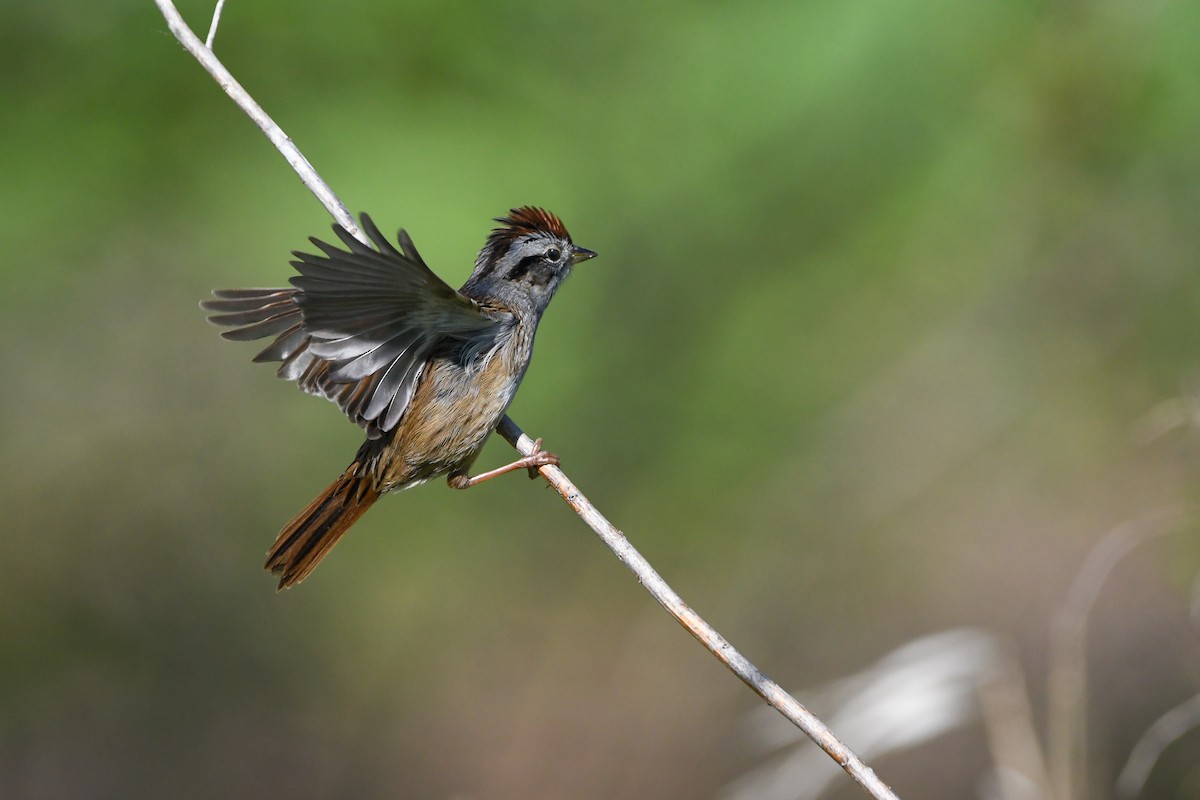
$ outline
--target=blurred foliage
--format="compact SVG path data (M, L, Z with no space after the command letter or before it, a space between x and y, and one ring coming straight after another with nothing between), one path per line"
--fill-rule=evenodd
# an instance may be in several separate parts
M513 418L563 457L567 472L699 610L774 677L795 686L850 673L911 637L954 624L985 626L1018 642L1035 689L1043 678L1048 621L1088 548L1120 520L1196 493L1200 440L1186 424L1151 438L1133 436L1151 409L1194 391L1200 291L1200 4L1184 2L634 3L227 2L215 49L354 211L368 208L385 229L404 226L447 281L462 282L494 216L519 203L548 206L601 258L578 271L549 312ZM249 361L254 349L222 342L195 306L211 287L283 284L288 253L330 222L271 147L175 42L150 0L63 5L16 0L0 5L0 280L6 382L0 426L8 532L0 546L0 797L261 797L710 797L750 765L734 717L756 701L666 618L551 492L514 477L460 495L435 484L382 502L304 586L277 597L259 563L277 528L347 464L360 438L331 405L305 397ZM1093 619L1092 796L1104 797L1133 741L1154 718L1198 689L1200 642L1186 616L1186 590L1200 563L1193 530L1143 553L1115 576ZM959 797L973 793L988 760L977 732L874 765L904 796ZM1178 786L1197 762L1195 743L1164 761L1154 785ZM212 6L188 0L181 9L202 32ZM510 454L495 442L479 464L498 464Z

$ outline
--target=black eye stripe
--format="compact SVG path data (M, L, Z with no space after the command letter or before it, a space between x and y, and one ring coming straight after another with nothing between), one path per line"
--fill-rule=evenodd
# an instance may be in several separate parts
M510 279L515 280L522 278L528 273L530 267L535 263L541 260L541 255L530 255L523 258L515 265L510 274Z

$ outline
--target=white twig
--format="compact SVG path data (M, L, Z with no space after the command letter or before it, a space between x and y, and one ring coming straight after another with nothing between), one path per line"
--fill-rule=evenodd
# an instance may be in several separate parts
M879 800L898 800L897 796L844 744L812 713L759 670L688 606L681 599L617 529L612 526L557 467L543 466L539 472L588 525L595 531L621 562L631 569L646 588L680 624L763 699L804 732L873 797ZM368 245L345 207L291 141L189 28L170 0L155 0L173 34L213 77L234 102L250 116L340 225ZM496 430L525 456L532 452L534 444L507 415Z
M765 675L681 599L625 537L600 513L558 467L541 467L539 472L613 552L637 577L639 581L666 610L722 663L781 714L799 728L847 772L873 797L896 800L896 796L855 753L833 735L827 726L780 686ZM523 455L533 453L534 443L507 415L497 428L497 432Z
M217 0L215 7L208 34L205 43L205 47L211 51L219 23L221 14L225 0Z
M907 642L865 668L810 690L840 732L852 735L861 752L880 758L921 745L965 724L976 714L975 691L996 656L996 638L982 631L964 628L941 631ZM725 800L817 800L825 795L838 776L820 753L800 744L802 740L792 729L779 725L772 708L764 707L747 714L742 737L765 756L783 749L783 753L734 780L720 796Z
M206 47L186 23L170 0L155 0L172 33L183 46L217 82L226 93L255 123L275 146L296 172L304 184L317 198L341 226L365 244L371 244L360 231L350 213L283 131L233 77L210 49Z

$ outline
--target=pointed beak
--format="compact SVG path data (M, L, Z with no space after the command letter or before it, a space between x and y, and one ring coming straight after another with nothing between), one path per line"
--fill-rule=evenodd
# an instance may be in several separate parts
M570 260L573 266L575 265L592 258L596 257L597 253L588 249L576 246L573 250Z

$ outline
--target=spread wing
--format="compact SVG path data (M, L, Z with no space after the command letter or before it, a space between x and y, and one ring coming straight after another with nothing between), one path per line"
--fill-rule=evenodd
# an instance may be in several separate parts
M472 350L487 349L512 322L511 315L484 310L439 279L422 260L405 231L399 232L400 251L391 245L366 214L362 214L362 227L377 249L366 246L336 224L333 229L347 250L310 238L323 255L296 252L292 264L300 274L290 279L293 288L214 290L214 298L203 302L202 307L216 313L208 318L216 324L235 327L221 335L238 342L274 336L274 341L254 358L255 362L282 361L278 376L296 382L305 391L332 400L373 439L396 427L410 402L424 366L439 344L448 339L470 344Z

